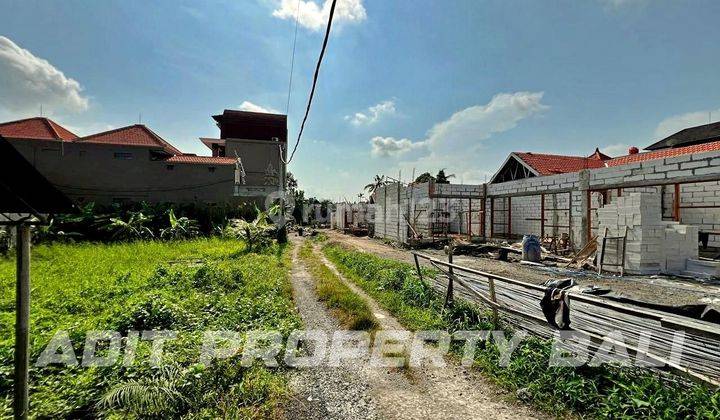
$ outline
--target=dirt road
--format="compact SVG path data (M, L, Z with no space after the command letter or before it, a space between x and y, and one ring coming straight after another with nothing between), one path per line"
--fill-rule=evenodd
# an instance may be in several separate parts
M630 276L620 277L607 275L599 276L592 272L549 267L545 268L522 265L516 262L499 261L491 258L466 256L454 256L454 263L466 267L540 285L550 279L573 277L580 285L594 285L611 289L613 294L649 302L670 305L703 304L717 302L720 295L720 286L689 281L684 281L662 276ZM414 263L410 251L392 246L375 239L345 235L336 231L323 231L334 241L349 245L360 251L372 253L381 257ZM431 249L419 251L442 260L448 258L442 251Z
M442 368L394 368L372 367L367 362L357 362L341 368L319 367L295 371L291 383L291 389L296 393L293 401L285 410L288 418L330 418L428 419L443 418L462 419L513 419L546 417L525 406L509 401L507 395L476 372L464 368L446 358L446 366ZM293 238L294 243L292 279L296 304L307 328L331 331L338 328L337 322L317 298L312 279L303 263L298 257L298 251L302 238ZM384 330L398 330L403 329L399 322L354 284L341 276L332 264L323 257L323 262L332 270L354 291L366 300Z

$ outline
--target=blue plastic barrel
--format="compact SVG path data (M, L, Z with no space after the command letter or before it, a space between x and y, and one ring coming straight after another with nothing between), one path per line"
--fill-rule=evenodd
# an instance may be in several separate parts
M534 235L524 235L522 242L522 256L523 260L533 262L540 262L541 258L541 248L540 241L538 237Z

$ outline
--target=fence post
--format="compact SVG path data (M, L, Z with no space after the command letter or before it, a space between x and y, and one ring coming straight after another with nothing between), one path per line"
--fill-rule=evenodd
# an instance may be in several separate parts
M419 264L419 260L417 255L413 253L415 264L417 271L418 276L421 282L423 280L422 275L421 269Z
M490 298L493 303L497 303L496 292L495 287L495 283L493 278L489 278L488 281ZM494 328L498 328L499 322L499 315L497 307L492 306L493 318L493 324Z
M453 282L454 272L452 267L447 267L449 268L447 293L444 306L446 307L451 305L453 300ZM452 241L450 241L447 248L448 250L448 263L451 264L453 263L453 246Z

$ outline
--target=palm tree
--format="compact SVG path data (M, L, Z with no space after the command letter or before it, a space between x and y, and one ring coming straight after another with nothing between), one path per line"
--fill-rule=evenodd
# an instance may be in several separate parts
M438 173L435 178L436 178L436 183L441 184L448 184L450 183L449 179L455 177L455 175L453 174L446 175L445 172L445 167L438 172Z
M376 191L379 188L387 184L387 180L386 180L384 175L375 175L373 182L365 186L364 189L368 191L370 195L373 195Z

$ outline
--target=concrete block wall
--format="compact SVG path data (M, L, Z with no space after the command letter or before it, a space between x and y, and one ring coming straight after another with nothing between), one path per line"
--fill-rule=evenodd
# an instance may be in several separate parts
M407 214L407 199L405 199L406 188L398 183L392 183L378 189L375 196L375 237L387 239L403 243L407 241L408 233L407 234L408 227L407 223L404 219L404 215Z
M596 188L634 182L646 182L669 183L676 179L681 182L683 178L707 176L720 176L720 152L699 153L633 163L625 165L590 170L590 188Z
M481 222L477 216L482 201L476 198L482 194L483 185L443 184L435 184L425 183L400 186L398 202L398 183L379 188L375 196L375 236L401 242L406 242L411 233L405 217L409 220L416 232L424 238L432 237L431 226L432 219L431 214L434 210L446 211L450 213L449 224L449 233L467 233L468 225L468 212L472 211L474 215L472 222L472 228L475 235L479 234ZM399 234L397 223L400 219L400 229ZM400 217L398 219L398 205ZM473 198L472 202L468 201Z

